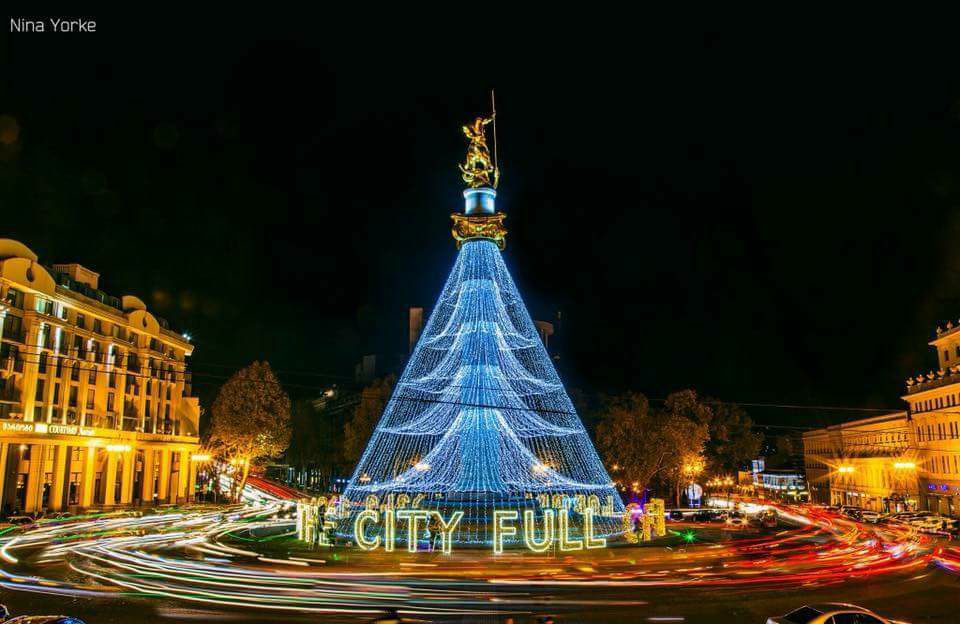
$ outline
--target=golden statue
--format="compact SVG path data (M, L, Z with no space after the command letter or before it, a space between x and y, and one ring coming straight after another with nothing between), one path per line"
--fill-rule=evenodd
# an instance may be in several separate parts
M473 123L462 127L464 133L470 142L467 151L466 163L458 165L461 172L463 181L473 188L488 186L496 188L499 178L499 170L492 162L485 135L485 126L492 122L493 118L477 117Z

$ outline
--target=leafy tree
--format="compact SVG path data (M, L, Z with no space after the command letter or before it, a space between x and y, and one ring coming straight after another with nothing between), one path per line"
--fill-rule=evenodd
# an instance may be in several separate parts
M339 415L343 410L340 404L327 404L320 408L315 407L314 400L307 399L294 402L292 414L293 429L298 433L292 438L290 446L285 454L286 462L302 473L318 472L328 480L342 462L344 424Z
M596 428L596 440L598 449L609 468L617 467L613 474L620 479L621 483L641 491L658 481L668 485L677 482L685 460L701 453L706 435L706 425L693 421L679 409L683 404L679 397L671 403L677 410L652 411L646 398L640 393L628 393L623 395L608 398Z
M766 466L769 468L792 468L797 467L800 462L799 458L802 453L802 443L798 435L779 435L774 438L773 444L775 448L773 453L766 457Z
M359 460L390 398L396 378L393 374L376 380L362 391L359 403L355 409L352 419L345 424L343 440L343 457L346 462L356 464Z
M287 447L291 439L290 399L282 388L267 362L255 362L236 373L221 387L213 404L209 445L216 452L219 459L235 466L232 497L237 501L248 478L250 462L279 456Z
M706 454L709 472L716 475L724 473L733 474L751 460L758 457L763 440L763 436L753 431L753 421L741 407L735 404L711 400L713 415L710 424L710 437L706 447Z
M664 480L673 486L676 503L680 505L680 493L683 484L696 478L704 469L705 460L704 453L710 432L710 424L713 419L713 410L707 405L699 400L695 391L688 389L669 394L665 401L662 418L670 424L668 443L675 452L671 455L663 472Z

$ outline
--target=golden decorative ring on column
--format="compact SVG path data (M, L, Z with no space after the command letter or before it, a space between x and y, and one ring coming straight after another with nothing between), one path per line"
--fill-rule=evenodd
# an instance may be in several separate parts
M469 215L454 213L450 215L454 223L452 230L452 234L457 243L458 250L464 241L478 239L486 239L495 241L501 250L505 248L505 238L507 231L503 224L506 214L502 213Z

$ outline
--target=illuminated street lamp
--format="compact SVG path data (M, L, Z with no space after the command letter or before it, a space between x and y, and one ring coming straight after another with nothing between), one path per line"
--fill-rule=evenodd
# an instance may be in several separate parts
M837 472L841 474L849 474L854 472L854 466L845 465L843 466L838 467Z

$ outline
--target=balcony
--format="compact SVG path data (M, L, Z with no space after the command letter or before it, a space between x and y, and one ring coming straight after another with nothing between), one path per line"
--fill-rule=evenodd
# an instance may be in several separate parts
M908 395L917 393L957 383L960 383L960 366L955 366L947 369L941 369L935 373L931 372L926 375L919 375L915 378L908 379L906 383L906 391Z

